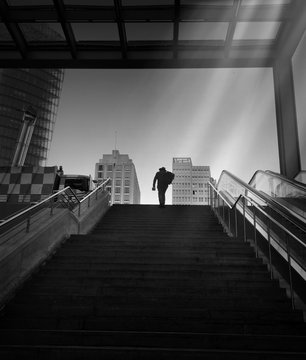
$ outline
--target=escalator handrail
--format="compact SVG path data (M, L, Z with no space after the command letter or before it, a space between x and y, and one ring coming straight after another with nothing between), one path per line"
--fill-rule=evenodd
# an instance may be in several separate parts
M267 204L275 211L278 213L288 221L290 222L301 230L306 233L306 229L304 221L302 226L299 222L303 222L301 221L297 222L297 220L292 213L287 208L275 201L271 197L264 193L258 191L242 180L228 171L227 170L223 170L219 178L218 184L217 185L217 189L223 174L225 174L232 178L234 180L240 185L246 189ZM234 207L240 199L240 195L235 202L233 206ZM256 171L252 178L254 178L255 174L261 171L259 170L257 171Z
M235 203L234 205L229 204L229 203L222 194L213 184L209 182L209 184L214 190L225 202L230 209L232 209L236 207L238 201L242 198L243 198L248 202L253 203L251 204L255 207L271 221L293 238L301 245L306 248L306 244L301 240L294 234L280 223L279 221L275 219L262 209L260 205L253 199L245 195L240 195L238 199Z
M265 173L267 173L282 180L283 181L285 181L291 185L299 189L300 190L304 191L306 195L306 184L304 184L295 180L291 179L289 179L283 175L276 173L270 170L266 170Z

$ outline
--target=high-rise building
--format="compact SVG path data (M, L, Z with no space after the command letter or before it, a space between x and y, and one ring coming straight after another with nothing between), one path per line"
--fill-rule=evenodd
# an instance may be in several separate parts
M187 158L173 158L172 171L175 175L174 180L172 184L172 205L205 205L209 204L209 187L208 183L211 177L210 170L210 166L193 166L191 158L185 157Z
M95 165L95 180L100 182L108 178L111 178L111 183L108 187L108 189L111 193L111 204L140 204L140 190L136 170L132 160L125 154L120 154L118 150L113 150L111 154L104 154L102 159Z
M45 165L53 133L64 75L64 69L0 69L0 166L10 166L14 165L35 166ZM23 145L22 163L15 163L18 148L22 150Z

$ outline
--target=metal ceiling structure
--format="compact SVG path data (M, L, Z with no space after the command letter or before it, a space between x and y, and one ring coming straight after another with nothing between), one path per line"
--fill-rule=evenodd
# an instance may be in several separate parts
M78 68L206 68L229 67L271 67L279 56L292 56L306 28L306 0L300 0L83 0L0 0L0 67L47 67Z

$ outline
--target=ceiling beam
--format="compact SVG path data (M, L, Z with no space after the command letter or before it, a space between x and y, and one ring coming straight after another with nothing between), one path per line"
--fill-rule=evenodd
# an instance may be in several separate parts
M122 56L123 59L126 59L127 55L127 39L125 25L122 19L122 7L121 0L114 0L115 6L116 19L118 28L120 42L121 46Z
M10 10L7 4L4 0L0 0L0 17L2 21L5 25L21 56L25 59L27 56L27 44L25 39L17 23L11 21L10 12Z
M123 21L175 21L177 4L164 6L125 6L121 5L121 17ZM65 15L65 20L68 22L88 21L115 22L117 18L116 10L116 6L64 5ZM210 5L190 5L180 4L180 19L187 21L230 21L232 17L232 5L220 5L216 6ZM288 10L291 5L285 4L283 5L263 5L241 6L237 17L237 21L283 21L288 19ZM12 22L47 21L53 22L58 21L58 11L54 6L47 5L43 6L10 7L10 18Z
M7 60L0 59L0 68L18 68L22 67L33 68L68 68L75 69L79 68L114 69L138 69L163 68L167 69L174 68L238 68L261 67L271 67L273 63L270 59L256 59L252 58L248 59L225 59L216 61L215 59L171 59L167 60L153 59L137 59L133 60L115 59L106 60L96 59L83 59L81 55L78 60L68 59L52 59L51 57L47 59L24 59L20 60L16 59L11 59L8 64Z
M304 34L306 30L306 0L296 0L292 5L291 11L289 12L290 18L284 25L281 29L277 40L276 53L276 58L286 58L291 59Z
M54 4L58 17L58 19L61 24L65 37L70 49L71 55L75 60L77 57L77 50L75 37L70 23L68 23L66 18L65 11L65 7L62 0L53 0Z

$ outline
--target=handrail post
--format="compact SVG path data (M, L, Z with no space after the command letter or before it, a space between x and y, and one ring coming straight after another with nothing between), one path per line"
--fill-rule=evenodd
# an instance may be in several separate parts
M256 208L257 207L253 206L254 213L253 214L253 220L254 234L255 250L256 258L258 258L258 254L257 237L256 220Z
M246 242L246 210L245 208L246 204L246 200L244 196L243 198L243 221L244 237L244 242Z
M230 217L231 217L230 213L230 209L228 206L228 224L229 232L231 232L231 221Z
M30 229L30 225L31 215L30 212L28 218L27 216L26 229L26 233L29 233Z
M223 198L222 200L222 218L225 224L225 203Z
M54 201L54 198L51 198L50 200L51 204L50 209L51 207L50 211L50 215L53 216Z
M272 257L271 246L271 242L270 225L270 218L268 218L267 229L268 242L269 246L268 245L269 253L269 258L270 274L272 280L274 278L273 274L272 263Z
M292 271L291 260L290 250L290 246L287 232L285 236L286 240L286 244L288 259L288 263L289 277L290 289L290 293L291 299L292 309L295 309L294 293L293 290Z
M237 211L237 206L235 206L235 235L237 239L238 236L238 226Z

